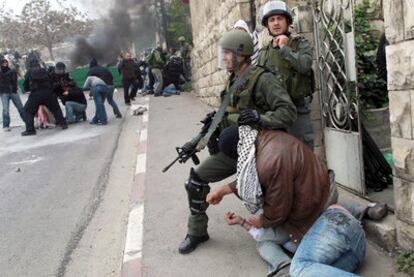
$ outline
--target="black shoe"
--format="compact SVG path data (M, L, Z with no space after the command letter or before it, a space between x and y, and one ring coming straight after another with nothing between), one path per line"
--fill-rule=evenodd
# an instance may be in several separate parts
M181 243L179 247L179 253L182 254L188 254L195 250L199 244L200 244L209 240L209 236L207 233L206 235L199 237L197 236L187 235L185 239Z
M134 101L135 101L135 97L132 97L131 100Z
M161 93L154 93L154 97L158 97L162 95Z
M290 276L289 271L290 273L290 266L291 262L289 261L285 261L278 265L277 269L271 273L266 276L271 277L288 277Z
M87 116L85 111L82 115L82 119L83 121L87 121Z
M387 204L379 203L373 203L369 205L365 213L365 217L372 220L377 220L377 221L382 219L387 215L388 209Z
M123 115L120 114L116 115L116 117L117 118L121 119L123 117L121 116Z
M68 124L64 123L66 124L61 124L60 126L63 130L68 129Z
M131 106L131 102L125 102L125 105L130 106Z
M35 130L29 131L25 130L27 131L22 132L21 135L24 136L31 136L36 135L36 131Z

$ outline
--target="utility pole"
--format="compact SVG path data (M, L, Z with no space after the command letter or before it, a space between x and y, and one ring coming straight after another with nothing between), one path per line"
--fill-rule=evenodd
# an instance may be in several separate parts
M163 49L167 49L166 34L166 26L165 5L165 1L163 0L155 0L155 4L156 24L156 30L157 28L156 35L156 41L157 45L160 45Z

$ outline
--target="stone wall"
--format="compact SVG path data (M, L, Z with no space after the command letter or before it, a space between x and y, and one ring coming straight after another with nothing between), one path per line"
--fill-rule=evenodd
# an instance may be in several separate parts
M251 7L250 1L246 0L211 1L191 0L190 5L193 34L194 51L192 53L192 64L193 74L192 78L194 91L201 100L209 105L217 107L219 104L219 93L223 90L227 75L225 71L218 69L216 58L216 48L217 42L224 32L231 29L237 20L242 19L252 26ZM301 18L300 22L295 21L296 32L302 34L313 44L313 24L311 16L312 10L305 6L293 9L297 18ZM319 101L319 94L315 93L312 109L312 116L315 133L315 153L321 156L324 156L322 141L321 117ZM266 45L270 40L267 30L261 26L260 17L262 7L269 0L255 0L254 4L257 14L256 29L259 33L260 43L261 46ZM309 1L291 0L286 1L290 7L306 4Z
M397 239L399 244L406 249L413 249L414 243L414 12L414 0L384 0L383 5L386 37L390 43L386 50L387 54L388 84L390 103L390 113L392 144L394 163L394 183L397 226Z

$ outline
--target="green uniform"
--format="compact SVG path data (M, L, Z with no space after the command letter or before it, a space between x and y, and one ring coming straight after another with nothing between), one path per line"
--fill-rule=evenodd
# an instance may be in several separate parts
M246 80L243 86L238 90L230 94L229 92L235 78L234 74L230 76L229 81L226 87L223 97L229 97L229 105L227 108L227 114L223 119L221 123L221 129L231 126L237 126L238 117L240 112L247 109L254 109L258 111L261 117L261 122L260 127L272 129L286 129L294 123L296 119L296 109L281 79L259 67L251 66L245 70L251 71L246 74ZM195 171L199 178L208 183L220 181L236 173L236 169L237 161L232 159L220 152L209 157L200 164ZM204 236L207 232L208 216L204 213L190 214L188 225L188 234L195 236Z
M285 84L288 92L297 108L298 118L291 128L289 128L289 132L301 140L313 150L313 131L310 113L310 101L313 91L314 84L313 82L312 59L312 47L306 39L300 36L294 35L290 35L288 45L282 48L273 48L271 41L267 47L261 48L258 64L266 67L275 72L279 73Z

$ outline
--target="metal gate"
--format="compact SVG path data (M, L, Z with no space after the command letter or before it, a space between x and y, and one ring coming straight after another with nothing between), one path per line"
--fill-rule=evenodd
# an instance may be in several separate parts
M320 92L322 115L322 122L324 129L324 143L328 167L336 172L336 179L338 183L360 194L365 195L364 171L360 125L358 98L357 75L354 32L354 0L313 0L315 41L317 61L317 73Z

